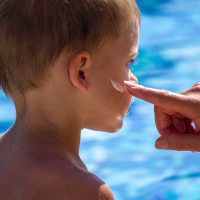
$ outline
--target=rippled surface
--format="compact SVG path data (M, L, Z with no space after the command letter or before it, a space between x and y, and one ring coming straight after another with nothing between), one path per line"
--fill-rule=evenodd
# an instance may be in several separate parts
M118 132L113 134L83 130L80 152L82 158L90 171L98 176L107 183L112 190L117 200L173 200L177 199L186 200L200 200L200 153L155 150L154 143L158 136L154 121L153 106L135 98L135 102L132 106L130 114L125 118L123 128ZM199 0L194 0L190 1L182 0L171 1L165 0L137 0L142 13L142 25L140 31L140 46L138 59L139 63L133 72L138 78L140 84L150 87L169 90L175 92L179 92L189 88L200 80L200 4ZM14 121L15 113L12 102L8 101L3 93L0 91L0 131L1 133L8 129Z

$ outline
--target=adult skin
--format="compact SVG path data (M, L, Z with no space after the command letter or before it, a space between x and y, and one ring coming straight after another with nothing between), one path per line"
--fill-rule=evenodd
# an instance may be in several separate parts
M158 131L161 136L156 140L155 145L156 149L162 149L182 151L190 151L194 152L196 151L200 152L200 89L200 83L195 84L193 87L188 90L178 93L174 93L164 90L160 90L149 88L139 85L134 84L130 82L125 81L126 89L131 95L144 100L150 103L154 104L155 120ZM195 127L196 128L191 124L194 123Z

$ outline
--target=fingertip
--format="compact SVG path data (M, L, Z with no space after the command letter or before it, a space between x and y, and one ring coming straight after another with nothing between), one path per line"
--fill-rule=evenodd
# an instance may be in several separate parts
M158 149L177 150L175 151L192 151L194 154L195 150L196 152L200 152L200 145L199 147L200 136L198 136L187 133L182 134L182 133L171 132L171 133L163 135L159 138L157 140L155 144L155 147ZM162 144L157 143L161 141L166 141L168 146L167 147Z
M164 149L164 150L168 149L168 142L167 141L162 139L163 140L157 140L155 144L155 148L160 149Z
M130 81L124 81L124 83L126 86L133 87L137 87L138 85Z

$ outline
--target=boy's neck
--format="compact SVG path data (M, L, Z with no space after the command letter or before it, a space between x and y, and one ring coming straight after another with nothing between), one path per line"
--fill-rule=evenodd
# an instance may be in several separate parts
M78 118L73 111L73 106L71 105L67 108L65 103L65 107L63 107L62 101L55 97L54 99L48 98L48 95L43 93L43 97L39 96L35 93L29 99L29 95L26 99L20 95L18 95L13 98L16 108L16 121L14 125L10 131L15 133L16 137L25 143L32 145L38 144L35 146L41 145L41 148L45 143L46 148L54 149L60 151L65 152L68 157L73 158L73 161L75 161L81 165L82 162L79 156L80 137L82 128Z

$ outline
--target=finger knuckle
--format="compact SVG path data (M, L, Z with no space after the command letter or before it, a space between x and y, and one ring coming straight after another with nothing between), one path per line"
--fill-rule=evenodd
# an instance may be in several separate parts
M170 96L170 95L169 91L163 89L161 90L160 91L160 95L161 93L160 98L160 102L163 102L164 104L164 99L165 101L166 97ZM164 105L160 104L161 107Z
M199 91L200 89L200 82L199 82L195 84L192 88L196 90L197 91Z
M164 97L168 97L170 95L169 91L162 89L161 91L161 95Z
M193 87L198 86L200 86L200 82L196 83Z

